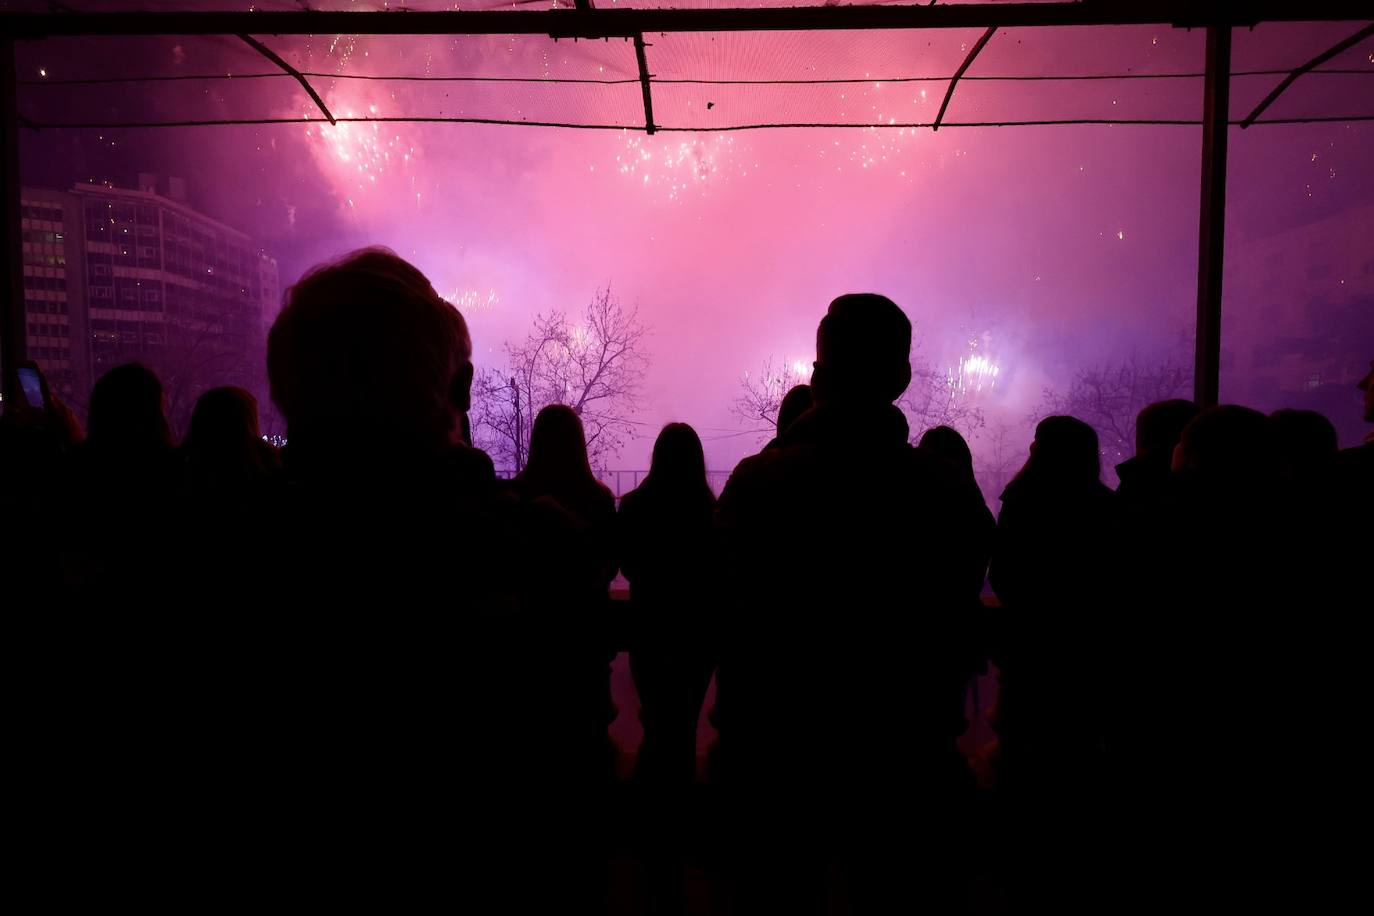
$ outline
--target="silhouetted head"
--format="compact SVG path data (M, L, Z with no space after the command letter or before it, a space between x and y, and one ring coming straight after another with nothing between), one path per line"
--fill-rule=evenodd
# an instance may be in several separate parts
M1013 486L1057 489L1084 488L1100 483L1100 456L1098 435L1090 425L1072 416L1049 416L1040 421L1036 428L1028 459L1012 482Z
M1135 450L1136 456L1148 460L1159 460L1168 463L1185 427L1199 412L1195 403L1185 399L1172 399L1152 403L1141 410L1136 419Z
M256 398L251 393L241 388L225 386L207 390L196 402L183 448L190 463L245 469L261 469L265 443L261 439Z
M1374 359L1370 364L1370 372L1357 383L1357 387L1364 392L1364 412L1363 417L1364 421L1374 423Z
M461 438L459 413L468 410L472 377L470 336L461 314L439 296L420 270L385 248L367 248L313 269L286 292L285 304L268 337L268 366L272 396L286 420L293 449L302 444L317 452L346 445L401 455L440 452ZM334 455L328 460L343 460L347 455Z
M1185 477L1211 487L1239 489L1251 486L1271 477L1274 467L1274 445L1273 422L1263 414L1252 409L1236 405L1220 405L1203 411L1185 428L1175 452L1173 464L1174 470Z
M1337 430L1327 418L1314 410L1282 409L1272 413L1270 418L1280 472L1289 480L1309 479L1323 472L1339 451Z
M94 447L120 451L154 450L171 446L171 436L165 413L165 399L162 385L155 373L139 363L128 363L109 370L95 384L92 391L88 419L88 440Z
M665 496L686 498L701 497L709 501L714 499L707 479L703 447L696 431L688 423L667 423L656 439L653 450L650 471L641 485L643 489Z
M891 403L899 397L909 384L911 377L910 355L912 327L908 318L893 301L880 294L846 294L833 301L818 328L815 367L811 383L816 403L841 400L862 403Z
M583 425L577 413L570 407L560 404L552 404L541 409L534 420L531 433L529 453L525 468L519 476L522 482L540 492L551 492L568 483L579 483L594 479L589 462Z
M958 431L950 427L941 425L931 428L922 435L917 447L937 455L949 463L959 472L960 476L970 481L975 480L971 450L966 440Z
M813 392L809 384L799 384L792 387L785 395L779 407L776 425L776 434L781 437L799 417L813 406L814 402Z

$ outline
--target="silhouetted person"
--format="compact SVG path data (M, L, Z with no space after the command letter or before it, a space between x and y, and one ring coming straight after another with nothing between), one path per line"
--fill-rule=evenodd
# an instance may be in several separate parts
M1038 423L1027 462L1004 490L989 580L1002 605L1003 630L996 659L1002 677L997 712L999 786L1010 791L1042 791L1044 787L1076 782L1097 767L1103 718L1094 685L1102 685L1104 638L1100 630L1103 606L1116 583L1112 573L1115 527L1113 493L1101 482L1098 438L1092 427L1073 417L1051 416Z
M525 467L513 482L513 487L526 501L541 498L552 500L576 519L586 540L590 554L596 559L604 588L614 579L617 567L614 552L615 499L609 488L598 480L591 470L583 425L580 418L572 408L561 404L552 404L540 409L532 425L528 460Z
M949 464L966 484L983 496L975 475L972 453L968 443L958 431L948 426L941 425L929 429L922 434L918 448L936 455ZM993 620L986 612L980 596L969 603L966 621L968 632L965 641L969 655L967 661L970 677L987 672L987 655L991 646ZM978 547L984 568L991 558L995 525L995 517L982 499L980 529L987 535Z
M1098 840L1086 838L1100 827L1091 817L1100 801L1106 770L1103 734L1111 704L1112 604L1119 581L1114 572L1118 552L1114 495L1100 480L1099 438L1091 426L1071 416L1050 416L1038 422L1027 462L1003 491L989 581L1000 602L992 656L999 672L999 693L992 721L998 737L993 763L998 798L1006 818L1000 838L1005 845L1015 908L1035 910L1051 902L1070 911L1084 910L1101 863L1092 859ZM1038 841L1046 819L1054 817L1058 840L1052 852Z
M261 532L274 522L280 465L276 449L264 441L260 435L257 402L253 395L240 387L220 387L204 392L195 404L185 438L180 448L178 538L173 574L178 588L201 593L207 580L219 580L214 601L252 603L264 585L258 576L224 576L225 570L253 568L262 551Z
M714 512L716 501L707 481L703 447L695 431L685 423L665 425L655 442L649 473L637 488L622 497L617 521L621 569L629 585L635 629L628 660L639 700L643 737L635 764L644 814L638 834L644 839L651 912L658 912L684 904L680 857L691 841L689 827L696 822L689 794L695 779L697 724L714 666L713 627L722 600Z
M776 423L776 432L774 438L766 445L765 449L776 448L781 442L783 437L799 417L814 406L814 398L810 384L798 384L789 389L779 406Z
M161 382L151 370L135 362L110 369L96 383L91 393L87 438L71 455L68 493L70 519L66 569L67 585L94 602L157 599L155 583L167 574L164 553L169 540L177 481L176 456L165 411L166 403Z
M1173 600L1167 576L1160 575L1159 565L1167 565L1175 535L1178 490L1172 469L1173 456L1184 429L1199 412L1195 403L1184 399L1172 399L1149 404L1136 415L1135 455L1115 467L1119 480L1116 493L1120 522L1120 543L1114 548L1129 586L1121 596L1123 604L1144 617L1157 614L1160 606ZM1143 644L1139 641L1121 648L1129 656L1118 660L1118 684L1131 695L1118 698L1111 722L1119 736L1136 728L1137 704L1154 702L1148 690L1135 693L1136 686L1149 682L1153 659L1149 653L1135 653Z
M1338 470L1340 485L1349 503L1345 526L1352 542L1368 544L1370 539L1370 519L1374 517L1374 428L1371 429L1360 445L1343 450L1338 457ZM1363 420L1374 425L1374 361L1371 361L1371 370L1356 384L1363 393ZM1367 549L1363 557L1368 558Z
M946 462L909 445L907 422L894 403L910 382L911 324L899 308L886 297L862 293L835 299L819 326L812 388L816 405L788 429L780 446L740 462L721 496L719 514L733 578L722 628L715 712L720 737L712 753L712 776L728 799L720 844L734 855L741 911L805 912L818 908L828 859L844 864L856 909L882 912L923 900L947 911L958 891L960 803L971 782L955 740L963 729L964 664L960 618L977 595L984 577L979 495Z
M1185 426L1198 414L1195 402L1183 399L1171 399L1153 403L1142 409L1136 417L1135 455L1115 466L1119 481L1117 491L1124 511L1129 513L1149 509L1151 503L1162 496L1170 487L1172 456Z
M464 319L414 267L385 249L366 249L310 272L292 287L268 339L268 365L274 399L288 425L286 499L276 519L283 594L298 608L326 611L307 627L288 626L311 616L288 618L285 674L305 679L283 687L275 716L287 766L281 781L296 787L290 810L300 812L315 854L296 870L341 893L357 883L365 896L444 894L480 911L546 911L557 898L571 910L593 905L600 849L591 812L600 806L588 770L607 763L605 657L590 602L598 581L578 544L581 523L558 505L500 499L489 458L464 442L462 414L469 408L472 345ZM455 823L478 842L457 850L449 834Z
M581 779L608 776L616 754L605 729L617 714L610 693L610 662L614 656L608 644L608 587L616 573L614 496L591 470L581 418L567 405L555 404L542 407L532 425L528 463L511 485L521 502L525 536L545 540L548 553L559 558L560 567L540 573L537 619L530 622L543 630L522 650L524 687L535 692L529 704L540 708L530 727L544 736L530 751Z
M714 664L709 643L713 609L719 601L714 524L715 498L706 479L704 454L697 433L686 423L667 424L655 442L650 470L642 484L622 498L618 519L621 567L629 584L639 639L629 658L640 701L644 735L637 766L639 775L648 783L690 784L694 776L697 720Z
M1356 631L1350 629L1351 612L1361 607L1370 591L1371 571L1374 566L1374 428L1369 429L1361 444L1344 449L1336 457L1334 514L1338 520L1323 544L1331 548L1334 574L1323 591L1331 605L1321 618L1332 622L1333 637L1318 640L1328 651L1320 654L1327 675L1316 683L1327 690L1325 734L1331 735L1329 755L1320 755L1314 760L1324 771L1315 782L1325 789L1318 800L1326 809L1354 808L1361 817L1369 810L1367 791L1349 792L1349 784L1325 778L1331 772L1362 773L1365 755L1359 743L1343 740L1354 722L1365 721L1370 699L1365 640L1348 638ZM1329 909L1338 909L1340 900L1361 893L1364 871L1359 851L1327 831L1323 843L1311 852L1314 861L1326 867L1313 876L1331 890L1326 898ZM1362 391L1362 419L1374 425L1374 360L1356 386Z
M256 398L248 391L235 387L218 387L205 392L196 402L181 450L184 467L185 486L191 499L222 501L242 496L263 484L279 468L277 453L261 436Z
M974 470L972 454L967 442L958 431L948 426L941 425L931 428L922 434L918 447L929 451L949 463L966 482L977 486Z
M147 863L179 872L184 863L166 837L181 832L183 818L199 805L192 786L204 784L196 761L205 751L200 726L217 715L197 673L214 665L205 627L206 607L172 587L184 533L176 523L177 464L165 412L163 388L155 373L138 363L109 369L95 384L90 399L87 440L69 454L61 515L66 602L54 590L44 611L53 643L26 642L29 655L44 657L43 696L28 701L42 706L51 732L17 741L44 760L31 791L47 805L33 840L65 869L78 869L102 890L102 899L149 899L172 885L156 885Z
M68 457L85 436L76 416L49 388L36 364L23 367L38 375L44 401L30 405L23 400L6 403L0 415L0 478L13 484L0 488L0 515L5 521L0 539L0 581L7 596L17 603L32 597L46 602L61 594L63 578L63 557L60 548L70 531L63 509L68 481L65 471Z
M1330 809L1313 801L1321 779L1321 723L1334 698L1328 663L1340 637L1342 614L1327 601L1328 576L1313 576L1313 553L1300 544L1316 533L1292 530L1293 516L1280 462L1276 421L1244 406L1224 405L1203 410L1185 429L1175 453L1176 499L1169 507L1171 539L1135 574L1143 582L1162 581L1161 600L1131 627L1134 646L1139 735L1127 735L1122 791L1124 823L1132 826L1141 887L1154 893L1156 904L1185 891L1206 907L1304 906L1298 900L1321 891L1323 884L1307 866L1303 849L1319 848L1323 829L1300 813ZM1178 840L1168 852L1144 838L1169 829Z
M1283 481L1291 485L1305 481L1312 484L1315 476L1322 476L1329 482L1333 463L1338 453L1338 436L1335 426L1319 412L1308 410L1282 409L1273 412L1270 417L1273 426L1278 462L1278 471Z

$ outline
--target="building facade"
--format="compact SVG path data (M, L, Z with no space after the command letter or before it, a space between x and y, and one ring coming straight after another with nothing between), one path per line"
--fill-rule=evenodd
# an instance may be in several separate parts
M78 185L65 193L25 189L23 196L24 256L30 356L43 368L55 390L81 412L94 380L114 365L137 360L153 368L163 380L173 424L182 428L198 395L215 385L239 385L263 398L265 391L265 318L274 313L279 294L275 261L246 235L191 208L185 201L184 185L172 179L165 195L146 174L137 190L94 184Z
M85 304L80 202L72 195L60 192L25 188L21 195L21 219L24 303L26 318L26 344L28 356L43 368L51 389L68 403L83 404L90 388L89 334Z
M1229 247L1223 316L1221 393L1223 402L1242 403L1267 411L1286 407L1312 409L1325 414L1338 428L1343 446L1357 444L1369 428L1361 420L1362 395L1353 385L1366 373L1374 352L1374 248L1374 208L1366 205L1264 237L1238 240Z

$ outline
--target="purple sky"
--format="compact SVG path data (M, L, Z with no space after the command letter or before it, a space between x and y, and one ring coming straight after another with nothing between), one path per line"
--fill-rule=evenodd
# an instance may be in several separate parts
M727 469L759 443L728 410L744 372L774 360L811 359L815 323L835 294L872 289L892 296L916 322L921 356L940 367L954 365L972 340L1002 368L996 388L978 400L991 417L1022 424L1047 387L1063 387L1078 366L1170 351L1187 332L1194 304L1200 135L1196 127L1097 126L920 130L791 130L656 134L496 126L400 124L324 126L318 123L155 130L48 130L23 136L25 183L59 187L90 178L128 184L140 170L185 176L198 207L259 237L276 254L287 282L311 264L363 243L385 243L416 262L443 293L466 292L483 304L467 309L480 363L497 361L503 341L519 337L539 310L579 311L597 287L608 284L653 330L643 421L648 438L631 442L614 466L643 468L657 424L684 419L703 430L710 467ZM883 78L951 73L978 32L651 36L650 68L658 78L864 78L859 85L654 88L658 123L715 127L762 121L930 121L945 83L890 83ZM1374 265L1351 239L1374 205L1374 122L1232 129L1228 218L1228 331L1258 314L1265 288L1253 279L1286 231L1302 246L1282 268L1290 295L1374 303ZM265 39L299 67L326 73L631 78L636 71L628 42L559 42L541 38L386 38L318 36ZM318 78L313 81L336 115L437 114L623 124L643 123L638 86L359 82ZM288 78L216 83L24 88L20 107L37 121L314 116L313 105ZM1196 72L1202 70L1202 35L1166 28L1007 30L996 35L968 75ZM1035 118L1198 118L1200 79L1067 83L962 82L946 118L953 122ZM271 71L271 66L231 39L42 41L20 47L20 78ZM1235 36L1234 70L1294 67L1359 26L1264 26ZM1374 76L1306 76L1268 113L1272 117L1374 115ZM1280 77L1236 77L1233 116L1243 115ZM1367 42L1326 65L1374 71L1374 44ZM1309 261L1340 251L1330 275L1308 276ZM1374 316L1355 329L1374 342Z

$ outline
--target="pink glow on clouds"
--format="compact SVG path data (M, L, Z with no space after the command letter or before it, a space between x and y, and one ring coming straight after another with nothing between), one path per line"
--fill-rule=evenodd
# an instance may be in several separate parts
M872 289L892 296L916 322L920 356L945 373L972 356L987 356L999 366L994 385L984 378L978 405L1022 423L1047 385L1062 385L1076 367L1123 353L1171 349L1188 329L1195 291L1199 132L1193 127L1048 127L989 129L780 130L689 134L432 124L323 124L25 137L26 166L60 175L157 169L189 177L203 207L265 240L290 278L314 262L363 243L385 243L420 265L440 291L464 298L479 361L499 361L502 342L522 335L536 311L577 311L606 284L653 329L644 428L679 419L719 432L741 427L729 410L742 374L769 359L810 362L816 321L835 294ZM648 50L656 77L768 78L852 75L873 81L843 86L753 87L655 86L655 116L659 123L716 125L760 120L929 121L946 84L884 82L893 75L951 73L977 31L943 34L663 36ZM1248 271L1245 246L1280 231L1374 205L1374 124L1327 124L1231 132L1230 271ZM318 36L278 45L299 67L327 72L507 75L629 79L636 73L628 44L497 37L454 40ZM400 84L316 79L336 115L430 114L643 124L639 85L576 87L530 84ZM969 74L1193 71L1202 68L1201 35L1170 28L999 32ZM1092 83L960 83L950 120L1040 117L1198 117L1199 80ZM282 80L239 81L159 105L164 118L202 112L319 117L307 99ZM1349 31L1336 26L1266 27L1236 36L1236 69L1293 66ZM260 70L262 63L231 44L150 43L147 57L169 71ZM1310 77L1273 114L1371 113L1365 96ZM757 442L705 434L711 467L728 468ZM1236 79L1234 111L1242 111L1274 84L1270 77ZM628 446L619 466L645 467L651 439ZM89 62L102 72L134 69L123 54ZM77 67L50 47L45 70ZM1361 66L1359 48L1331 66ZM41 50L25 50L35 71Z

